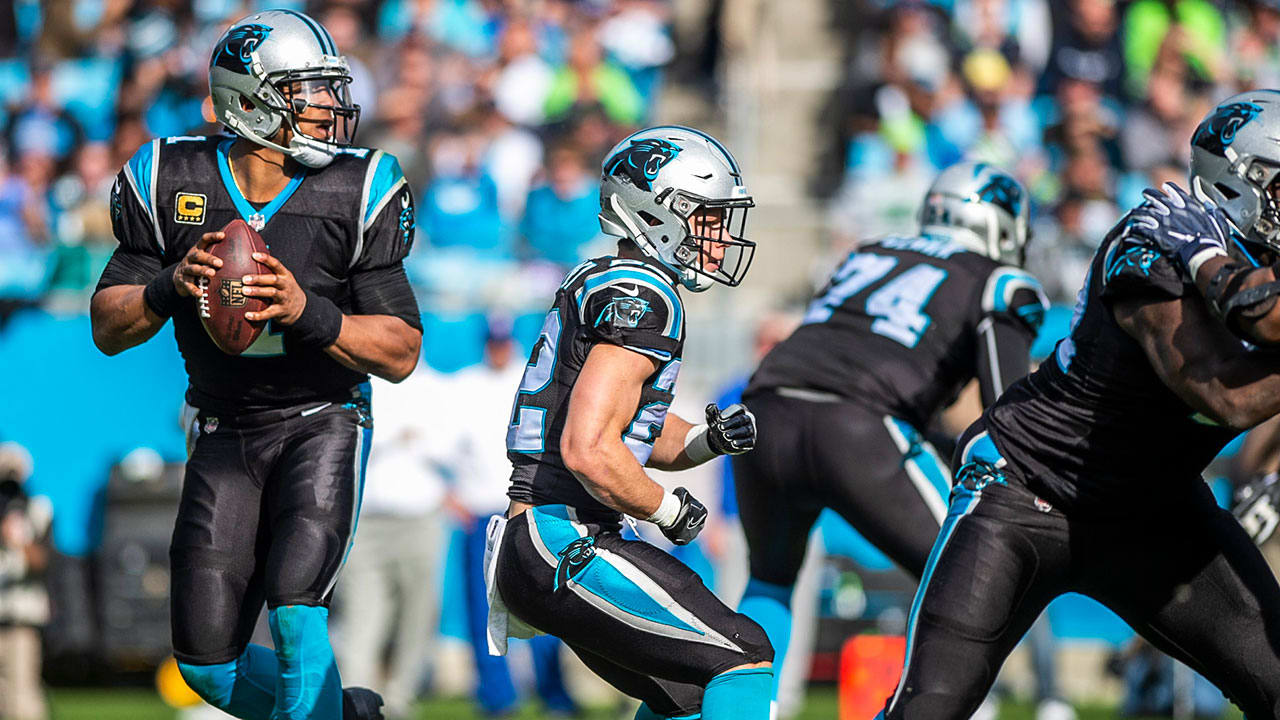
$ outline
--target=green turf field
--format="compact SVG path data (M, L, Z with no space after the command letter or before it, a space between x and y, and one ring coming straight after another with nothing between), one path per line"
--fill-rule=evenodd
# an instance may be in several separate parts
M81 690L57 689L50 693L52 720L174 720L176 713L168 708L151 692L144 690ZM442 700L423 703L416 720L479 720L482 716L474 711L469 702L462 700ZM806 709L799 717L803 720L835 720L837 704L834 688L819 688L811 691ZM1002 706L999 720L1031 720L1034 714L1032 704L1010 702ZM1079 707L1079 720L1101 720L1118 717L1114 708L1094 706ZM616 710L598 709L585 713L582 720L621 720ZM518 716L519 720L536 720L542 716L530 707ZM1233 710L1225 717L1238 719L1241 715Z

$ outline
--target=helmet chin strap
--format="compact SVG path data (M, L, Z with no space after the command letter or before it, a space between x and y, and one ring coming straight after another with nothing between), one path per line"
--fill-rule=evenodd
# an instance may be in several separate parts
M309 168L320 169L331 163L337 154L328 148L328 144L308 137L294 130L289 148L282 146L260 135L234 115L228 112L222 121L240 136L262 146L282 153Z

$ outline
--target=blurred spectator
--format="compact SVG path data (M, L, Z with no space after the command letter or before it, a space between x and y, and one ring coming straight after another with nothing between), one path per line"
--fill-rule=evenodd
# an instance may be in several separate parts
M598 36L601 44L611 58L621 65L639 92L646 106L651 107L656 97L661 77L661 68L673 58L676 50L666 28L670 6L656 0L621 0L616 3L614 15L600 26Z
M1280 87L1280 3L1275 0L1245 0L1229 42L1230 53L1229 57L1237 89L1241 91L1251 89Z
M487 523L491 515L505 512L511 467L506 454L504 427L508 426L512 395L526 367L517 353L508 320L489 318L483 363L459 372L452 380L452 392L459 401L452 405L450 466L453 480L449 503L465 533L465 575L469 633L477 672L476 700L488 717L515 712L518 700L506 657L489 655L487 642L488 602L483 565ZM565 689L559 659L562 643L552 636L542 635L531 640L538 693L549 713L574 714L577 707Z
M421 362L412 375L397 386L373 377L373 391L377 398L377 433L369 456L358 529L337 593L343 619L341 639L338 646L342 677L349 684L378 688L386 703L384 714L391 720L409 718L427 669L437 631L440 598L438 581L443 540L441 508L446 488L436 452L440 445L435 416L422 409L443 404L444 379Z
M44 572L48 563L52 508L45 497L27 495L24 486L32 471L32 457L22 446L12 442L0 443L0 717L4 720L43 720L48 717L41 684L41 630L49 618L49 601L44 582Z
M1225 20L1220 10L1209 0L1135 0L1126 11L1122 30L1130 94L1140 98L1151 72L1158 62L1183 60L1198 79L1205 82L1224 80L1227 68L1225 52L1226 33Z
M492 96L499 111L514 123L531 127L539 124L544 120L546 100L553 81L553 70L537 53L536 36L530 23L525 18L516 18L507 23L500 37L498 62L491 90Z
M581 152L570 144L561 144L552 149L548 156L545 181L529 193L520 230L532 257L567 266L575 265L584 259L584 248L592 240L600 235L598 216L599 208L599 189L598 174L587 165Z
M1173 152L1183 166L1190 166L1190 135L1207 109L1205 102L1195 102L1196 96L1189 91L1184 82L1183 74L1173 67L1166 66L1152 71L1146 90L1146 100L1142 105L1132 108L1127 115L1120 138L1124 164L1128 169L1145 172L1168 159Z
M45 58L35 58L31 64L31 79L26 97L8 110L8 121L4 131L5 142L13 157L38 157L47 162L50 174L56 166L70 158L79 144L83 141L84 133L79 123L55 98L53 90L53 66Z
M574 111L599 105L613 123L623 126L635 125L641 121L644 113L643 98L624 70L604 58L603 50L592 29L583 27L572 35L565 64L556 70L545 106L547 119L563 118Z
M486 172L492 177L497 187L499 207L504 222L514 225L519 219L524 209L529 188L543 161L543 147L537 136L525 128L515 125L497 108L491 105L480 110L481 125L487 144L482 162Z
M1046 70L1040 81L1041 93L1055 94L1061 81L1065 79L1076 79L1098 86L1105 95L1118 98L1123 95L1125 78L1124 55L1118 28L1119 23L1118 12L1114 0L1069 0L1052 3L1054 34Z
M418 227L432 247L462 247L496 256L510 256L510 250L503 228L498 202L498 188L480 162L483 151L483 137L476 131L442 131L432 142L430 160L435 177L422 194Z

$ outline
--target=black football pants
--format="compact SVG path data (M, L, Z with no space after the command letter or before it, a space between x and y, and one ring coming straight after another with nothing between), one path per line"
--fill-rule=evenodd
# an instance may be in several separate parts
M497 561L495 581L509 612L540 631L559 637L598 675L620 691L645 702L649 709L663 717L694 715L700 711L704 686L714 677L737 666L773 660L773 650L763 630L752 620L727 608L690 569L663 550L646 542L623 539L617 528L578 520L574 510L562 504L532 508L508 521Z
M237 658L247 645L264 603L273 608L284 605L327 605L355 529L372 427L365 403L334 403L315 412L312 405L236 418L197 415L198 433L188 462L171 547L171 618L174 654L181 662L204 665L226 662Z
M811 528L823 508L832 508L893 561L918 578L921 574L945 513L951 478L948 468L921 434L907 423L849 402L808 400L761 391L743 399L758 420L757 446L753 451L732 457L736 495L749 550L751 578L782 586L792 586L801 566Z
M982 701L1006 657L1050 600L1065 592L1081 592L1113 610L1149 642L1211 680L1251 718L1276 718L1280 704L1280 588L1256 547L1229 512L1219 509L1206 485L1176 489L1126 513L1104 518L1069 517L1048 505L1002 467L1002 458L978 423L961 439L959 468L947 518L935 544L911 609L904 673L882 716L895 720L967 719Z

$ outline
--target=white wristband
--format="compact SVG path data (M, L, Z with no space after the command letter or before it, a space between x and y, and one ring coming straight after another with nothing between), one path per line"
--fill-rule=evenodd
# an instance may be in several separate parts
M681 506L681 501L672 493L666 491L659 507L646 519L662 528L668 528L676 522Z
M1188 262L1188 269L1190 273L1192 282L1195 282L1200 267L1207 261L1216 257L1225 257L1229 254L1224 250L1217 247L1210 247L1196 253Z
M684 442L684 454L696 464L701 464L719 455L711 448L707 437L709 429L706 424L700 424L692 427L686 435Z

